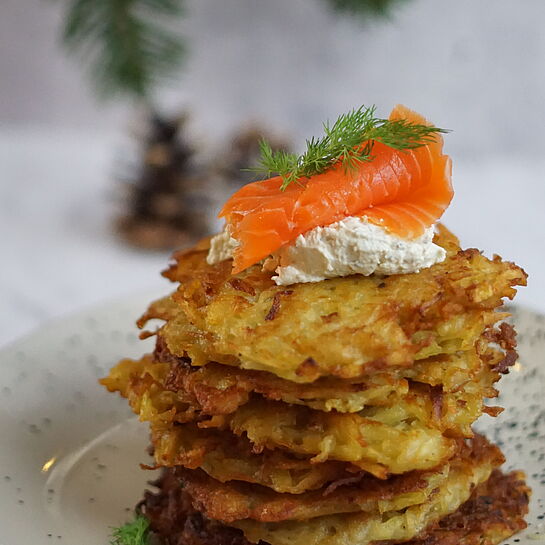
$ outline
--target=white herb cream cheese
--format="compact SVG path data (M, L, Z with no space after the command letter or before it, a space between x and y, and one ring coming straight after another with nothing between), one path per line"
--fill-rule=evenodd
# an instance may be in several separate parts
M231 237L228 231L225 230L211 238L210 247L206 260L208 264L212 265L226 260L231 258L238 244L237 240Z
M405 239L389 233L384 229L369 222L363 217L349 217L324 227L317 227L299 236L291 243L281 248L263 264L266 269L274 269L276 274L273 278L277 285L288 285L296 283L318 282L328 278L341 277L357 274L368 276L374 273L387 275L415 273L444 260L446 255L445 250L433 243L433 227L428 228L423 235L415 239ZM213 237L207 261L210 265L228 259L238 244L226 231Z

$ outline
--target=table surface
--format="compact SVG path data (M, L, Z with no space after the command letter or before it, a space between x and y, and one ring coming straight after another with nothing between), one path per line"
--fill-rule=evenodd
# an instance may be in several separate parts
M114 236L111 227L114 214L114 159L119 157L119 136L48 130L41 128L9 129L0 129L0 248L2 257L0 271L0 299L3 303L0 318L0 346L8 343L51 319L106 300L147 290L169 290L168 283L158 274L168 262L168 253L147 253L130 249ZM480 248L488 255L496 253L523 266L530 276L528 287L520 290L516 302L537 310L545 311L545 284L542 280L543 252L545 237L545 184L543 178L545 160L488 157L477 164L454 158L455 198L443 220L460 238L463 246Z

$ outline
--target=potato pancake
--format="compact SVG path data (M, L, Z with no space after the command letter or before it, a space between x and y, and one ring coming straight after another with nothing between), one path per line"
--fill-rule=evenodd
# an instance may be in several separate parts
M263 370L295 382L311 382L322 376L353 378L380 368L409 367L418 359L470 349L486 327L502 318L502 314L494 312L504 297L512 298L516 292L513 286L526 284L526 274L519 267L498 258L488 259L475 250L462 251L454 244L452 235L442 228L435 241L449 251L446 260L418 273L405 275L336 278L313 284L295 284L288 289L274 285L269 274L256 265L235 276L231 276L229 261L210 266L206 263L207 243L177 254L176 261L164 275L181 285L173 296L181 311L161 328L161 334L173 355L188 355L196 366L212 361L236 365L246 369Z
M452 367L461 372L465 364L468 380L454 392L444 392L440 387L409 381L407 391L394 392L380 404L365 406L356 413L327 412L315 410L303 405L278 402L251 393L253 386L273 398L300 392L301 398L309 388L315 398L317 394L335 395L328 381L339 383L339 379L323 379L308 385L290 383L267 373L244 371L212 363L202 368L193 368L186 362L156 362L152 356L146 356L139 361L127 360L120 362L102 382L111 391L118 391L128 399L131 406L141 419L152 422L154 429L167 430L175 424L197 422L199 426L229 430L240 436L247 436L256 449L280 449L311 458L315 463L331 460L351 463L381 478L417 469L429 469L445 462L452 454L455 443L453 436L472 436L471 425L483 411L483 395L494 395L493 383L500 375L495 369L504 355L499 350L491 349L479 358L475 352L452 356ZM438 366L440 370L448 364L443 356L426 367ZM347 392L355 385L347 380L341 382ZM182 455L169 450L168 460ZM482 362L477 372L474 360ZM387 375L380 375L387 384ZM357 401L357 392L351 392ZM267 379L272 379L267 389ZM493 409L485 409L493 414Z
M446 461L453 453L455 441L443 435L441 427L437 425L432 401L419 394L411 393L404 398L403 402L389 407L369 407L357 413L320 412L302 406L287 404L253 397L231 414L211 417L207 420L184 398L185 392L181 393L181 401L177 393L166 390L153 376L155 364L148 358L144 358L142 372L135 377L130 373L138 362L126 360L112 370L112 378L103 379L103 384L110 388L118 389L127 396L132 408L141 418L164 426L196 420L203 426L230 430L238 435L246 435L256 448L281 449L312 457L316 463L330 459L349 462L383 479L390 473L401 473L415 469L429 469ZM167 364L159 364L162 375ZM128 378L128 383L123 383L123 377ZM461 407L457 414L464 413ZM152 374L146 371L149 366Z
M287 521L275 523L263 523L249 519L233 522L232 526L241 529L248 541L255 543L263 541L273 545L351 545L355 543L365 545L386 540L401 542L409 540L424 532L426 528L455 511L469 499L474 488L488 479L495 468L502 463L503 457L498 455L498 450L487 443L478 440L466 452L452 461L448 477L425 502L402 510L373 514L363 513L330 515L303 521Z
M354 465L333 461L328 461L316 464L311 463L309 458L300 457L281 450L270 450L264 449L260 452L255 452L247 438L236 436L229 432L211 429L202 429L192 424L165 427L151 425L152 445L157 466L173 467L180 466L192 469L200 468L213 478L221 482L236 480L268 487L279 493L300 494L307 491L351 481L355 479L361 479L362 471Z
M418 361L413 367L392 372L379 372L357 379L321 378L312 383L302 384L282 379L268 372L245 370L212 362L200 367L193 366L189 359L173 356L159 335L154 356L155 361L169 363L173 365L164 386L171 391L184 391L191 396L206 414L227 414L247 402L251 393L257 393L268 399L303 405L322 411L358 412L366 406L387 405L398 403L409 391L409 377L415 382L441 387L442 394L480 393L481 397L494 398L497 393L492 386L500 377L497 367L506 356L514 362L512 355L488 347L488 341L475 349L450 355L438 356Z
M326 412L360 412L372 407L389 407L403 405L410 407L413 415L426 424L453 435L470 437L472 424L484 410L490 413L498 410L483 408L483 397L494 397L497 393L493 386L501 375L499 369L505 370L504 360L515 361L511 353L487 347L488 341L482 343L480 348L447 356L438 356L420 361L412 368L399 370L395 373L376 373L368 377L366 382L345 379L323 378L309 384L294 383L265 372L240 370L239 368L210 363L203 367L194 367L185 359L172 356L159 337L154 356L145 356L140 361L122 360L101 383L111 391L118 391L128 399L133 409L143 420L181 423L212 416L227 415L235 412L257 394L269 400L280 400L291 404L302 405ZM400 375L409 374L414 378L408 380ZM446 381L444 386L440 382L443 375ZM496 339L500 339L501 333L497 331Z
M458 510L426 528L418 538L403 542L403 545L497 545L515 533L525 528L524 516L528 513L529 490L524 481L524 475L519 472L504 474L495 469L487 481L477 486L473 491L470 498ZM251 545L241 531L205 517L193 508L189 497L180 486L177 478L170 472L165 472L158 482L158 492L147 492L141 506L143 512L149 520L153 533L166 545L178 545L183 542L193 545ZM399 541L383 540L372 545L397 545Z
M222 483L197 470L177 469L175 473L184 489L190 497L194 507L208 517L228 524L237 520L250 519L262 522L278 522L288 520L303 520L332 514L357 512L378 513L401 510L412 505L424 503L428 498L448 477L450 465L446 464L436 471L428 472L409 472L384 481L368 475L356 477L354 484L342 485L330 492L326 489L313 491L298 495L288 494L279 494L267 488L238 482Z
M411 407L403 406L370 408L359 413L325 413L297 406L262 400L253 400L226 418L226 425L237 435L245 434L257 448L281 449L312 457L313 461L335 460L349 462L380 478L385 478L390 474L399 474L407 471L430 469L443 463L455 453L456 440L444 436L438 429L429 427L417 419L417 415Z

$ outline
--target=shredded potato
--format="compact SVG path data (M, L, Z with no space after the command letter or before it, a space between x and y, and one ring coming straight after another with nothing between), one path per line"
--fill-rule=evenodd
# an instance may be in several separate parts
M448 251L445 261L414 274L385 277L357 275L307 284L296 284L287 288L274 285L269 274L256 265L236 276L230 275L230 262L213 265L206 264L207 243L177 255L175 262L165 274L170 280L181 283L172 299L180 307L177 316L170 308L168 321L161 329L161 334L173 355L190 357L195 366L212 361L239 366L246 369L263 370L295 382L311 382L322 376L357 377L381 368L411 367L415 360L471 349L486 327L505 316L494 311L505 297L513 298L515 292L514 285L525 285L526 276L522 269L498 258L488 259L475 250L460 250L454 237L443 228L435 241ZM166 315L162 307L155 314Z
M479 455L467 454L453 461L448 477L425 502L402 510L371 514L365 513L331 515L303 521L288 521L273 523L264 523L249 519L233 522L233 526L241 529L248 540L254 543L261 541L274 545L357 545L366 545L378 541L389 540L400 542L414 538L439 519L457 510L459 506L469 499L474 487L487 480L495 467L502 463L503 459L496 449L479 446Z

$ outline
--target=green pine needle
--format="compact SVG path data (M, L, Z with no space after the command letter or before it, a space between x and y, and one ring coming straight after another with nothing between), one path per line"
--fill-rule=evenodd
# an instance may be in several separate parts
M362 107L340 116L332 126L328 123L324 123L324 137L306 140L306 151L300 155L279 151L274 151L266 141L260 141L261 157L260 164L251 171L269 178L275 172L284 179L280 190L284 190L292 183L302 183L303 179L322 173L341 161L345 170L354 170L360 163L371 161L374 143L379 142L398 150L414 149L434 141L438 133L447 133L447 130L431 126L413 123L403 119L393 121L375 117L376 107Z
M62 39L65 47L71 53L79 54L84 62L90 66L93 81L101 96L109 96L117 94L127 94L146 99L150 94L152 87L160 80L172 74L183 58L184 46L181 37L169 28L172 22L183 15L183 0L70 0L64 24Z
M114 529L112 533L112 540L110 541L110 545L149 545L149 521L141 515L137 515L134 521L127 523L120 527Z
M388 17L395 6L407 0L328 0L328 2L335 11L339 12L343 12L349 15L359 16L364 18L368 16L375 17Z

